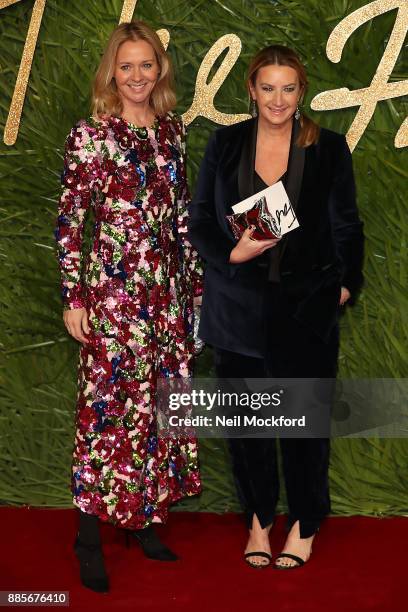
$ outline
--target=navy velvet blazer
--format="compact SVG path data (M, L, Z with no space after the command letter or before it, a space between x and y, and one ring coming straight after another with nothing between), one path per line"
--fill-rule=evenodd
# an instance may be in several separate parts
M344 136L322 128L318 143L302 149L294 145L300 124L294 120L285 186L301 226L282 238L279 250L279 276L284 291L294 299L297 305L295 317L315 331L323 340L327 341L338 318L341 285L347 287L351 293L353 302L363 282L362 270L364 237L357 209L351 154ZM225 215L233 213L231 206L254 193L253 183L257 127L257 119L252 119L217 130L210 137L201 166L194 197L190 209L189 238L206 263L199 336L209 344L228 350L256 357L265 356L264 317L274 315L264 311L264 294L269 275L264 255L242 264L229 264L230 252L236 243Z

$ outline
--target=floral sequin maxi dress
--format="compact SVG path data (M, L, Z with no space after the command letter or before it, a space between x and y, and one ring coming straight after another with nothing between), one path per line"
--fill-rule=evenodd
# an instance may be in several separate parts
M73 504L83 511L125 528L140 529L153 522L165 522L169 504L185 496L197 494L200 490L196 440L192 438L165 439L157 435L155 405L157 380L161 377L185 377L190 376L193 356L193 297L201 293L201 267L196 253L186 238L188 194L185 165L185 131L181 118L170 113L157 119L151 128L138 128L120 118L80 121L71 131L66 140L59 214L55 232L61 276L64 309L86 307L90 325L89 342L81 345L78 370L78 392L72 474ZM82 246L84 216L90 206L94 208L95 218L92 250L83 263Z

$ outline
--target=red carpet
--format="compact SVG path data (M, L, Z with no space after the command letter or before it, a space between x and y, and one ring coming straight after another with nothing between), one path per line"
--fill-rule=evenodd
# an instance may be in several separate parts
M233 612L237 611L316 612L391 612L407 609L407 587L406 550L408 539L408 520L402 517L380 519L357 517L335 517L326 520L315 540L312 557L304 567L293 571L255 570L246 566L241 557L246 537L243 521L237 515L171 513L169 525L159 528L161 536L182 558L178 563L163 563L146 559L136 543L129 549L125 548L123 535L109 525L103 525L102 535L107 568L111 582L111 593L97 594L81 587L78 575L78 563L72 550L76 527L75 510L17 509L3 506L0 510L1 538L0 590L62 590L70 592L70 607L60 609L110 611L125 610L162 612ZM271 533L272 552L277 555L284 541L284 517L280 516Z

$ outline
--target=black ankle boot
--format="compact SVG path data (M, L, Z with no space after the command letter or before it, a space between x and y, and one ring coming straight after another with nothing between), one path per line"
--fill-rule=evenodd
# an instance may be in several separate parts
M106 573L100 539L99 525L99 521L98 517L78 510L79 514L79 529L77 537L74 544L74 551L80 562L80 576L83 586L97 592L108 592L109 588L108 578Z
M109 592L109 587L108 578L106 573L102 551L101 547L98 545L86 545L81 542L78 535L74 544L74 550L80 562L80 576L83 586L97 592Z
M149 527L135 531L125 529L125 536L126 546L129 547L131 536L139 542L146 557L150 559L165 561L175 561L180 558L161 542L152 525Z

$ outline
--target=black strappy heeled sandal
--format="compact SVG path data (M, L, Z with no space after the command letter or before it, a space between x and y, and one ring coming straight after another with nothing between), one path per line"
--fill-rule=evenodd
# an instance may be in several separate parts
M175 561L179 559L179 557L161 542L152 525L149 526L149 527L135 531L125 529L125 543L128 548L130 545L131 538L136 539L140 545L146 557L150 559L164 561Z
M276 569L281 569L285 570L290 569L294 569L298 568L302 566L307 562L298 556L290 553L280 553L275 559L275 563L273 564L273 568ZM298 564L296 565L286 565L276 564L276 560L280 558L285 558L285 557L293 560Z
M258 551L260 552L254 551L256 552L249 552L244 554L244 558L246 562L249 566L254 568L257 569L262 569L268 567L269 567L270 564L272 559L272 555L264 551ZM259 556L268 559L268 563L255 563L250 561L249 558L254 556Z

